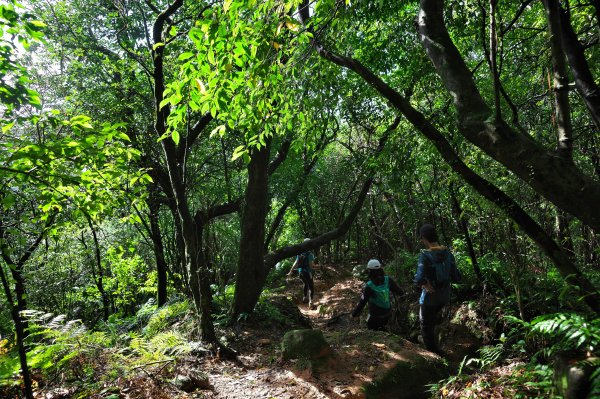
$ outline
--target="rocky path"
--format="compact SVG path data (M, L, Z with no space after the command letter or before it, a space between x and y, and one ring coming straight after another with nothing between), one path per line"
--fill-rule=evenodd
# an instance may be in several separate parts
M271 305L287 318L296 318L309 323L312 328L321 330L333 353L326 361L314 361L307 359L281 360L280 343L285 332L302 326L291 327L283 325L272 318L245 322L239 329L230 333L230 346L240 350L239 363L205 357L191 357L187 360L180 361L171 376L137 383L138 388L146 385L145 391L136 389L125 395L125 399L152 398L177 398L184 399L199 398L222 399L290 399L295 398L318 399L363 399L367 390L371 398L424 398L423 387L430 382L439 380L446 369L440 358L424 350L418 345L393 334L367 330L363 318L351 318L350 313L359 298L363 282L351 275L349 268L329 267L315 281L317 295L312 310L302 303L301 282L297 279L288 280L285 288L275 297L269 299ZM175 374L183 374L195 369L207 377L207 384L200 389L186 393L166 381ZM408 312L408 305L403 307Z
M364 397L364 387L403 361L409 364L415 359L430 359L436 363L440 359L414 344L388 333L367 331L364 319L351 318L349 314L358 300L363 283L350 275L349 270L330 268L315 281L317 294L312 309L301 303L301 282L294 280L289 280L285 294L291 298L314 328L321 329L334 352L334 356L326 363L317 365L307 360L281 361L278 356L281 334L275 334L267 328L258 327L246 332L248 344L255 343L254 352L251 357L240 356L243 367L228 365L222 362L215 364L209 374L212 389L190 397L219 398L258 398L262 399L313 398L355 399Z

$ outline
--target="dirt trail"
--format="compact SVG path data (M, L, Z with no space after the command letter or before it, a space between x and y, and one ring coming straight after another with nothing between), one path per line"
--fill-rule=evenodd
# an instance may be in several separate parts
M300 360L284 362L278 359L276 354L281 337L268 328L257 327L245 332L249 344L254 343L254 355L239 358L245 367L220 365L221 369L212 371L209 376L213 387L211 392L203 392L204 398L278 398L319 398L352 399L364 397L361 387L394 366L400 360L407 360L414 352L427 357L435 357L418 346L389 333L367 331L363 318L352 318L349 314L357 302L364 283L351 275L349 269L327 267L315 280L316 296L313 309L309 309L301 300L301 282L297 279L289 281L285 292L299 308L302 314L309 319L313 327L321 329L336 354L329 362L316 366L309 362Z
M415 344L391 333L367 331L364 319L366 309L362 318L351 318L350 313L357 302L364 283L351 275L350 267L337 267L329 266L318 272L315 280L316 296L312 310L302 303L302 283L296 278L288 280L285 288L278 297L269 299L283 314L302 318L298 311L309 321L312 327L320 329L333 350L334 356L325 362L317 363L306 360L283 361L280 357L280 342L289 325L259 319L246 321L240 328L229 331L230 346L241 352L238 363L210 357L190 357L178 362L176 369L161 378L148 378L143 376L135 383L129 384L132 390L119 397L128 399L149 398L175 398L184 399L199 398L222 399L355 399L364 398L364 386L384 375L401 361L413 367L415 357L439 362L439 358ZM184 374L193 369L207 374L210 387L185 394L168 381L177 374ZM412 300L401 305L406 312L414 304ZM415 382L421 389L425 383ZM401 383L410 384L410 380Z

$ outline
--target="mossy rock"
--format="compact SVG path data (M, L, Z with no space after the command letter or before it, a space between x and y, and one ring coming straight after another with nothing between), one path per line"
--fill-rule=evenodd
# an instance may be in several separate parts
M178 375L170 382L175 386L181 390L189 393L194 391L197 389L209 389L210 385L209 378L207 374L196 370L189 370L184 374Z
M293 303L290 299L284 296L273 296L266 302L276 308L281 315L287 328L311 328L311 324L309 319L301 313L297 305Z
M406 360L400 360L396 365L364 387L365 397L368 399L382 399L386 398L405 399L413 399L426 398L430 397L427 385L438 381L448 376L447 366L438 358L425 356L415 353L404 352L402 357Z
M303 329L301 330L294 330L286 332L281 342L282 358L285 359L320 359L326 357L333 352L325 339L321 330L315 329Z
M561 352L556 355L554 361L554 374L553 378L555 386L559 395L566 399L580 399L596 397L595 395L590 394L591 382L591 376L597 368L597 364L600 363L600 359L596 357L588 357L582 353L566 352Z

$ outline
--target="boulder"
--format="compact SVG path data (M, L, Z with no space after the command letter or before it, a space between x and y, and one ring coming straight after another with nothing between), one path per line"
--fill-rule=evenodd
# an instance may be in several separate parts
M565 399L584 399L591 397L590 392L591 383L590 378L595 369L594 365L597 365L600 359L590 357L580 354L568 352L563 352L556 355L554 360L554 384L559 394Z
M279 295L280 296L274 296L268 299L267 303L277 309L281 315L283 322L277 323L290 328L311 328L311 324L309 319L301 313L297 305L288 297ZM273 323L273 320L269 321Z
M194 370L189 370L186 374L182 374L175 376L171 382L174 385L181 390L185 392L192 392L198 389L206 389L210 388L210 384L209 379L207 374Z
M284 359L321 359L333 353L329 345L325 339L321 330L315 329L303 329L301 330L296 330L288 331L284 336L281 343L282 357Z

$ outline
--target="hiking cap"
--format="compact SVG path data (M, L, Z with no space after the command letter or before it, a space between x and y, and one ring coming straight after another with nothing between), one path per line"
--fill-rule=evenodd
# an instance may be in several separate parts
M368 261L367 265L367 269L374 270L383 268L380 262L376 259L372 259Z

